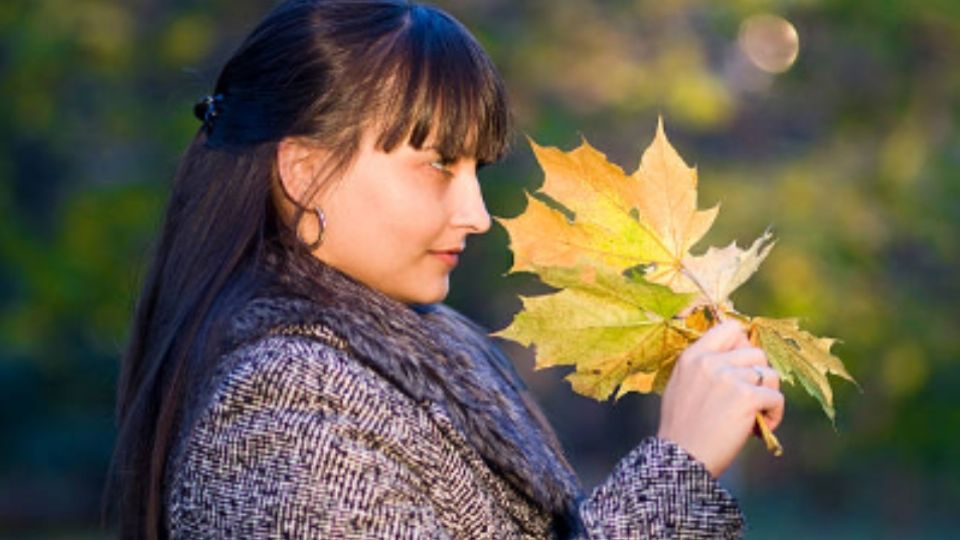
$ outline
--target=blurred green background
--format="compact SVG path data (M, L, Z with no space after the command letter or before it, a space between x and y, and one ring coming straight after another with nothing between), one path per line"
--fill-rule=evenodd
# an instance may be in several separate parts
M463 21L487 47L508 83L520 131L511 157L480 175L491 214L510 217L522 211L524 190L536 189L542 178L522 133L544 144L573 148L583 136L631 172L662 114L669 137L684 157L699 167L701 206L722 202L721 217L700 250L737 239L743 245L771 226L780 241L757 275L734 296L745 313L801 317L809 330L843 339L835 348L864 389L837 382L838 423L834 430L811 397L788 388L788 415L779 433L787 454L774 459L754 440L722 481L740 498L750 525L748 538L950 538L960 529L960 241L960 1L706 1L451 0L438 3ZM273 2L262 0L4 0L0 5L0 450L0 538L106 538L97 527L100 492L114 433L112 410L117 369L135 296L178 157L198 127L191 105L210 90L219 66ZM556 426L587 488L597 484L624 453L656 428L657 397L630 395L615 403L596 403L571 393L560 369L533 372L531 351L504 344ZM511 263L504 230L498 226L473 242L456 274L449 302L492 329L503 328L519 306L516 294L537 289L532 279L502 276Z

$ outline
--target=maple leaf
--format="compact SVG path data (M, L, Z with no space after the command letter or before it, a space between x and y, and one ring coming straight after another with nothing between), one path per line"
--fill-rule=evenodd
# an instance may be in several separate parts
M645 226L657 237L665 253L651 262L654 266L647 276L650 280L663 283L675 288L684 284L695 286L683 270L689 249L699 241L711 227L719 210L719 205L707 210L697 210L697 171L686 164L669 142L664 131L662 119L660 118L654 140L643 154L637 171L632 174L632 183L636 186L632 202Z
M829 352L836 340L831 338L819 338L799 328L798 319L772 319L761 317L754 317L750 322L749 330L753 341L766 352L769 362L778 372L784 381L793 384L798 380L805 390L819 401L826 415L833 421L836 416L832 401L832 392L827 376L829 372L856 384L855 380L846 370L839 358Z
M712 248L703 255L691 255L688 250L704 236L717 216L718 206L708 210L697 209L697 170L686 165L667 140L661 120L653 142L643 154L637 171L628 176L585 140L570 153L529 142L546 176L538 194L554 201L558 209L528 194L526 210L514 219L497 218L510 235L514 260L511 272L530 271L544 277L545 269L591 266L615 274L630 268L644 268L644 280L668 286L674 293L696 293L684 308L689 310L701 304L732 312L728 296L755 271L772 246L768 232L745 251L733 244L721 250ZM580 367L569 379L580 393L603 400L620 384L620 392L662 390L672 367L671 355L662 355L658 362L641 363L661 366L654 371L622 366L611 356L606 357L607 369ZM534 342L541 352L536 365L578 364L574 357L562 362L541 360L542 351L555 349L551 340L565 334L549 332L542 325L539 333L516 334L526 346ZM558 299L528 304L541 311L557 308ZM586 302L580 294L560 297L566 306L575 297ZM571 348L562 341L555 348ZM523 325L529 319L522 315L518 320ZM596 362L582 361L592 367ZM591 383L590 377L602 379Z
M546 178L535 196L527 195L527 209L516 218L496 218L508 232L514 259L510 272L531 272L560 291L548 295L522 298L523 308L508 327L494 335L536 346L536 368L573 364L577 369L567 377L575 392L601 400L629 392L662 392L679 352L722 318L733 317L748 323L752 337L786 382L798 382L821 403L829 419L835 417L828 372L853 381L838 358L828 352L834 340L815 337L799 329L795 321L748 317L735 311L729 296L753 275L775 244L768 230L745 250L734 242L721 249L712 247L699 256L689 252L712 227L720 205L702 211L697 204L697 171L685 163L667 139L661 119L652 143L643 153L637 170L628 176L585 140L569 153L529 141ZM779 444L757 416L769 448L779 450Z
M685 273L677 279L669 280L671 287L679 292L695 292L699 293L696 305L714 306L726 312L730 312L734 309L729 297L732 292L749 279L769 253L775 243L770 232L767 231L746 250L742 250L735 242L722 249L710 247L704 255L683 257L682 266ZM663 281L658 275L647 277L654 281Z
M534 342L538 344L536 369L560 365L576 365L576 371L566 377L576 392L600 400L606 399L626 379L633 378L622 386L619 396L629 390L650 391L657 373L662 366L672 363L689 341L684 328L672 318L688 304L692 295L676 293L664 286L647 282L636 271L626 276L602 269L581 265L573 268L537 268L537 273L546 284L563 289L556 293L534 297L522 297L523 309L508 328L494 335L511 339L526 346ZM562 339L543 339L544 336L563 336Z
M552 148L544 148L530 141L535 154L547 177L540 193L560 203L567 210L575 215L575 223L570 221L564 213L529 195L527 211L513 219L498 219L511 233L514 264L510 271L530 271L535 267L572 266L581 261L617 268L625 268L638 264L669 258L658 238L632 215L628 195L632 184L620 168L609 163L605 157L584 141L580 147L568 153Z

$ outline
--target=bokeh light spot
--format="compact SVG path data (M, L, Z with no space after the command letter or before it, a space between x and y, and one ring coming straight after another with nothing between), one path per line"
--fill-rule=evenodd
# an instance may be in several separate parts
M741 25L738 38L739 45L745 56L758 68L769 73L781 73L787 71L794 63L799 53L799 36L794 26L784 18L769 14L758 14L747 18Z

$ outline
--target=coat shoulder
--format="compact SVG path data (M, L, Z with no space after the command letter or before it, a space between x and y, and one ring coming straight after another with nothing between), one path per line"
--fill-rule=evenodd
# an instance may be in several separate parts
M181 449L170 463L167 492L168 521L173 538L204 537L279 537L292 531L312 537L481 538L513 537L515 525L504 511L495 480L474 451L438 424L436 409L415 402L374 371L336 347L303 336L272 336L259 339L228 354L212 381L212 392L194 424L181 431Z
M430 445L417 412L378 377L336 348L307 338L292 336L269 336L226 354L219 373L211 377L212 392L191 426L183 426L178 448L169 464L166 496L169 528L172 538L216 537L225 538L336 537L351 535L441 538L428 489L406 455L399 452L407 444ZM401 413L406 431L390 429L390 416Z

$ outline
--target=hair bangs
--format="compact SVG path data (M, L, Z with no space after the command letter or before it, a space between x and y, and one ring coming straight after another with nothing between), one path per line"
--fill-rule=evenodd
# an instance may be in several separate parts
M492 62L465 28L441 11L429 8L415 7L410 10L406 27L393 40L382 65L391 67L389 75L380 79L381 106L377 114L382 121L377 146L389 152L405 141L418 149L428 144L446 158L472 157L482 164L498 161L509 149L510 117L505 89Z

